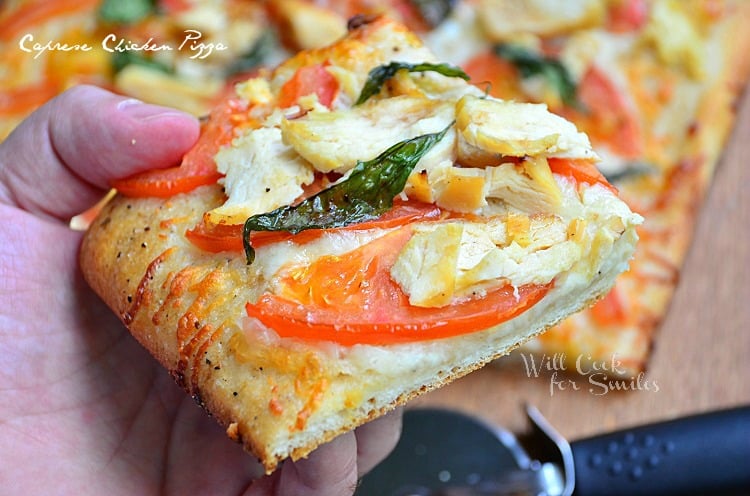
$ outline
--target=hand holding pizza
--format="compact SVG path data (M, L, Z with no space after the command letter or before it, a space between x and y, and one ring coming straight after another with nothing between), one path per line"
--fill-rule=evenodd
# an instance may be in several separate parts
M89 289L80 275L77 259L81 233L69 229L67 219L92 205L106 190L110 181L147 169L173 166L198 137L198 122L189 115L123 98L94 87L79 87L66 92L34 113L0 146L0 318L0 352L5 360L0 372L0 445L8 447L0 457L5 486L27 494L46 492L128 494L184 493L306 494L351 494L358 478L391 450L399 434L399 415L385 416L316 450L307 460L286 464L271 476L252 483L263 470L238 446L228 442L223 431L183 393Z

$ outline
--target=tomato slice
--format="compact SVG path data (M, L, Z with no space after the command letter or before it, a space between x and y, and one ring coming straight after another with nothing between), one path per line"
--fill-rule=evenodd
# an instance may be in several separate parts
M192 149L185 154L180 165L175 167L145 171L123 179L112 181L112 186L124 195L132 197L156 197L167 198L176 194L190 191L200 186L214 183L222 176L217 170L213 158L220 148L230 143L235 134L235 130L248 122L246 103L236 98L228 98L216 107L211 113L207 122L202 125L200 137Z
M435 205L418 202L405 202L396 200L392 209L375 220L351 225L340 228L327 230L319 229L312 229L301 232L295 235L284 231L272 232L251 232L251 244L256 248L283 241L292 241L298 244L305 244L318 238L327 232L354 230L389 229L420 220L437 219L442 215L441 209ZM221 224L210 226L203 223L186 232L186 238L202 250L214 253L225 251L239 252L243 251L242 233L243 225L225 225Z
M440 308L424 308L411 306L407 296L390 276L390 270L400 250L412 236L412 227L407 225L343 255L327 255L308 265L299 265L283 268L276 294L266 293L255 303L246 303L246 314L276 331L280 336L311 340L333 341L343 345L366 344L382 345L444 338L483 330L513 318L537 303L553 285L525 285L515 289L508 285L491 291L483 297L470 299L456 304Z
M518 71L511 62L501 58L490 51L486 51L475 56L466 62L463 67L464 71L470 76L472 84L482 88L486 87L489 94L494 97L506 99L516 99L521 100L525 98L521 85L520 75Z
M606 187L615 194L619 194L618 190L611 184L607 180L603 174L598 169L594 163L586 160L578 160L558 158L549 158L548 161L551 171L554 173L572 178L578 183L599 184Z
M584 75L578 86L578 98L586 110L568 109L562 109L561 113L571 120L589 136L594 144L600 143L608 146L611 150L624 158L636 159L642 156L645 142L642 129L636 113L626 100L621 92L604 72L593 65Z
M338 82L334 76L325 69L326 64L317 64L313 65L300 67L291 78L281 87L278 99L278 105L282 108L287 108L296 104L301 97L316 94L320 103L330 109L339 89Z
M621 326L627 322L628 313L622 300L622 296L616 284L607 295L590 308L590 314L594 321L601 326L608 326L617 325Z
M187 192L202 186L215 183L221 176L218 172L206 170L204 171L188 172L188 167L180 166L161 170L151 170L135 176L112 182L112 186L125 195L131 197L151 197L168 198L177 194Z
M608 14L607 30L614 32L628 32L637 31L644 27L648 20L649 8L646 0L620 0L611 4Z

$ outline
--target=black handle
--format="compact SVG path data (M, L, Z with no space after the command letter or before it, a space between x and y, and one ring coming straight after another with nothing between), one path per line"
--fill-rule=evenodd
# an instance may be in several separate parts
M697 415L633 428L577 441L571 443L575 467L575 496L622 496L733 494L750 494L750 406L736 408Z

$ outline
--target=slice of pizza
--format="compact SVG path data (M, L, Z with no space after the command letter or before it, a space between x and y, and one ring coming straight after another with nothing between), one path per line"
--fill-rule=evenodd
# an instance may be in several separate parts
M469 83L461 69L439 62L412 31L382 16L352 21L346 36L328 47L303 51L274 69L237 84L234 91L204 122L201 138L177 168L153 171L116 182L120 194L104 208L85 236L80 259L86 279L132 333L216 419L272 472L282 459L305 457L313 448L417 396L481 367L605 294L634 252L641 217L630 210L594 165L597 159L586 135L542 105L495 99Z

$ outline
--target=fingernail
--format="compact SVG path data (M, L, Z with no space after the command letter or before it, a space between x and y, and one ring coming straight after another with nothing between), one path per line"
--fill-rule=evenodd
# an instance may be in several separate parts
M119 110L123 110L128 108L129 107L137 106L145 104L142 101L134 98L128 98L120 101L117 105L117 109Z
M178 110L145 103L139 100L131 98L118 102L116 109L135 119L143 121L148 121L168 117L185 117L189 115Z

